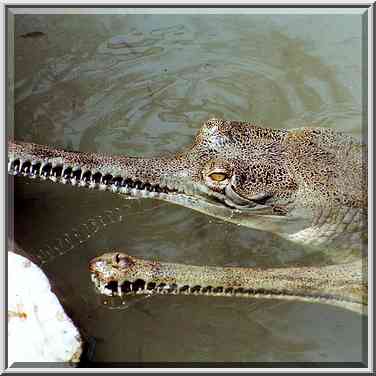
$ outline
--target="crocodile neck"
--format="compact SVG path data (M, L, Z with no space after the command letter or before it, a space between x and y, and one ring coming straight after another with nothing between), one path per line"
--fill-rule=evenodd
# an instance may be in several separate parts
M284 237L292 241L307 245L321 247L329 247L339 249L343 248L350 249L363 249L367 248L367 209L341 206L326 208L321 207L316 209L313 216L313 220L311 224L302 230L291 234L280 234Z

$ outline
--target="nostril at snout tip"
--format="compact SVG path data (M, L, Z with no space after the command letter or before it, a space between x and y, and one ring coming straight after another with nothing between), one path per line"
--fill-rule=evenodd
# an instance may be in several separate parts
M97 264L96 266L97 262L94 260L93 260L89 262L89 271L93 273L94 272L95 272L97 268L96 269Z

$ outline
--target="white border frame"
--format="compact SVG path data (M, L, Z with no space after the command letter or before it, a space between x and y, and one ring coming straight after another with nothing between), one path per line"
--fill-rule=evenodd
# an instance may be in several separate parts
M67 372L90 373L101 373L105 372L118 373L143 373L147 372L162 373L187 373L199 371L205 373L221 373L225 372L236 373L313 373L348 373L352 372L359 373L371 373L374 369L373 347L374 335L373 288L368 288L368 325L369 330L368 341L368 368L362 368L249 368L202 368L198 367L182 368L75 368L71 369L63 368L6 368L4 352L1 352L0 365L2 370L8 373L18 373L23 372L34 373ZM280 6L286 5L305 6L333 5L334 7L355 5L371 6L368 10L368 154L369 188L368 192L369 200L369 222L368 226L369 236L369 268L368 272L369 286L374 286L373 269L374 261L373 250L373 143L373 7L370 1L331 0L329 4L326 0L306 1L293 0L288 2L275 0L265 0L261 3L252 3L248 0L237 0L235 4L220 1L207 0L203 3L199 0L190 0L192 1L179 3L178 6L206 5L211 6L220 5L237 6L241 5L248 6L264 6L263 12L269 5ZM109 4L94 0L66 1L41 0L37 3L25 0L18 0L6 1L0 0L2 25L5 25L6 9L4 5L25 5L25 9L31 6L46 6L51 5L66 8L70 5L82 5L82 8L73 9L79 11L86 6L125 6L147 5L151 8L160 5L177 7L176 0L166 0L161 3L151 0L147 1L143 0L133 1L112 0ZM0 108L3 115L3 137L0 169L0 173L5 177L5 153L6 149L5 136L5 110L6 83L5 60L5 26L3 26L1 31L3 35L0 41L1 47L1 54L0 65L2 72L0 81L3 88ZM3 325L0 332L4 348L8 345L4 334L6 322L5 307L5 291L6 287L5 274L6 264L2 263L3 287L1 317ZM3 224L6 220L5 185L5 179L1 179L1 186L2 193L0 202L3 209ZM1 229L2 240L6 236L3 225ZM160 8L161 12L166 13L167 8ZM286 12L291 13L292 8L285 8ZM305 7L305 12L314 10ZM192 8L192 13L197 10ZM142 12L148 10L144 8ZM324 11L329 9L325 7Z

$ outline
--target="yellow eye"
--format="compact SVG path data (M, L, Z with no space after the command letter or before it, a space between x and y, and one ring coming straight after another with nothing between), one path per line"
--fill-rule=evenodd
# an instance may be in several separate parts
M227 175L223 173L219 172L215 172L209 175L209 177L213 180L217 182L219 182L223 181L227 179Z

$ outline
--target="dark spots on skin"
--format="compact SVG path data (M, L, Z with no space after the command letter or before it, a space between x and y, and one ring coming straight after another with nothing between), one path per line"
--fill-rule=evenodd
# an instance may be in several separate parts
M288 209L287 208L280 205L272 205L273 212L277 215L284 216L282 215L287 215L288 211Z

